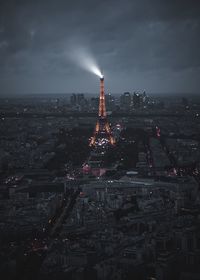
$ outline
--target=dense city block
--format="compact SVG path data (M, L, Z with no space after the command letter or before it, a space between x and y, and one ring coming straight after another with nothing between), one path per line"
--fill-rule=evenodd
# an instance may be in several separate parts
M160 98L150 96L146 93L126 92L121 95L106 95L106 122L110 122L108 133L101 132L100 140L92 148L90 144L97 118L98 98L84 94L72 94L70 98L66 95L29 97L13 98L2 98L0 103L0 272L4 279L40 279L70 279L74 280L93 279L99 280L130 279L188 280L200 278L200 194L199 190L200 178L200 100L177 97L172 100L166 97ZM111 134L115 143L109 143Z

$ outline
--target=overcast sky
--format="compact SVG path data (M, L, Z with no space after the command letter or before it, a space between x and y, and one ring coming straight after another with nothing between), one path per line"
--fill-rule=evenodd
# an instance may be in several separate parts
M70 59L71 50L83 48L95 58L105 75L106 90L115 93L145 89L147 92L160 93L174 92L181 93L199 93L200 83L200 0L98 0L12 0L0 0L0 94L37 93L45 93L98 92L99 81L95 75L84 70Z

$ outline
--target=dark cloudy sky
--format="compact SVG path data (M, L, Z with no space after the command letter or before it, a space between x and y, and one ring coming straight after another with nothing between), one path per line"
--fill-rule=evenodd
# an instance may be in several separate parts
M194 0L98 0L12 0L0 0L0 94L67 92L98 92L98 77L78 67L69 57L70 51L80 47L87 48L96 59L100 67L104 70L107 90L116 93L120 92L146 89L147 92L156 92L160 93L173 92L200 93L200 0Z

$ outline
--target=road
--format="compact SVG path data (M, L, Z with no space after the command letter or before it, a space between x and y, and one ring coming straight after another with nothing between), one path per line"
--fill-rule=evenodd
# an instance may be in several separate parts
M37 250L32 250L26 253L27 256L22 259L19 266L18 267L17 271L16 280L36 280L40 269L45 258L47 254L48 250L44 250L44 248ZM62 210L59 214L55 221L53 222L52 227L50 225L49 227L46 231L43 237L42 236L40 240L37 241L41 243L41 245L45 241L47 248L51 248L52 245L55 237L59 235L62 225L63 222L68 218L71 211L72 211L74 204L75 206L76 199L79 193L79 190L73 190L69 195L64 204Z

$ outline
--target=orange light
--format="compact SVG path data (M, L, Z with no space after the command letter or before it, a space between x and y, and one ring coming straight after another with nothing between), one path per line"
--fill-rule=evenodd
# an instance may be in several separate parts
M102 138L102 135L99 134L103 133L104 136L105 132L107 135L105 136L106 140L106 143L111 143L109 144L113 145L115 144L115 140L111 132L110 126L107 120L106 115L105 97L104 86L104 79L103 75L100 79L100 87L99 106L99 111L98 113L99 119L96 124L95 129L93 136L90 141L89 146L101 145L105 145L104 144L102 141L98 141L98 138ZM101 124L100 122L101 120Z

